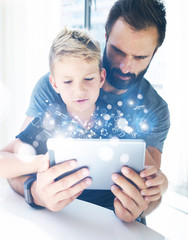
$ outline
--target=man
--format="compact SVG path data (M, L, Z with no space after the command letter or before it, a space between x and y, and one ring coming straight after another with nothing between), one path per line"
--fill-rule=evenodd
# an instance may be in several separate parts
M100 99L109 103L109 108L115 107L126 117L124 119L128 135L132 138L141 138L144 136L147 144L146 157L146 170L139 175L131 169L124 167L122 169L122 175L116 174L112 174L112 179L116 185L111 188L112 193L102 194L98 192L94 193L84 190L87 186L83 179L72 189L72 186L80 180L87 176L78 172L69 176L65 181L61 180L54 184L54 180L61 174L74 168L69 162L63 163L48 169L48 166L44 166L34 179L28 182L27 186L30 191L34 206L42 206L54 211L59 211L78 197L86 201L90 201L105 207L113 208L117 216L124 221L129 222L133 221L140 216L145 216L155 208L159 204L162 195L167 188L168 183L166 177L160 170L162 148L169 129L169 114L167 105L161 98L147 81L143 77L148 68L150 63L158 48L163 43L166 28L165 11L164 5L158 0L119 0L114 5L110 11L106 26L106 45L103 58L103 66L106 70L107 74L107 78L100 94ZM24 129L28 124L39 112L43 112L50 102L56 102L61 103L60 96L52 92L51 86L49 82L47 73L38 83L32 95L30 107L27 112L28 115L25 121L22 129ZM23 189L23 185L28 177L22 177L15 179L10 179L9 182L16 192L24 195ZM135 184L131 184L126 178L130 179ZM149 131L151 133L146 136L145 132ZM146 177L153 174L154 178ZM96 194L97 199L93 199Z

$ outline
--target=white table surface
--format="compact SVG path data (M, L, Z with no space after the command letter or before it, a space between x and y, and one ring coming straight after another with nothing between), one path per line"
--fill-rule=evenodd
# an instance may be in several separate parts
M117 218L112 211L89 203L78 200L76 200L60 212L56 213L51 212L45 209L37 210L32 208L25 203L23 198L15 193L6 182L0 180L0 239L4 240L21 239L27 240L32 239L33 240L42 239L49 240L53 239L78 240L80 239L85 240L126 240L136 240L140 239L147 240L161 240L166 238L158 233L149 228L144 225L137 222L129 223L124 223Z

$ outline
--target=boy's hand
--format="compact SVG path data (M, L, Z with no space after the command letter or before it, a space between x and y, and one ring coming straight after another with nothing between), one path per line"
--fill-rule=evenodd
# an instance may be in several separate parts
M165 189L163 189L163 185L164 187L166 180L167 182L166 176L158 169L154 166L146 166L144 170L140 173L141 178L145 178L145 182L146 188L141 190L141 194L147 202L156 201L160 199Z
M47 163L42 170L41 168L37 174L37 180L32 184L31 191L35 204L45 207L51 211L56 212L61 210L79 196L83 191L86 188L91 184L91 179L87 176L89 176L89 170L86 168L81 169L76 172L57 181L55 181L56 178L63 174L76 168L76 160L71 160L59 164L50 168L49 169Z

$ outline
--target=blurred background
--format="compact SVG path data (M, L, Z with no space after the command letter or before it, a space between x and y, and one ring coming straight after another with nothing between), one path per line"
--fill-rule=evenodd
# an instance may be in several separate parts
M89 28L101 44L103 50L105 42L104 33L104 25L110 8L115 1L113 0L0 0L0 148L12 140L19 132L25 117L25 112L28 106L32 90L38 79L48 72L48 54L52 41L59 31L65 26L70 27ZM188 47L188 18L187 16L188 4L187 0L166 0L165 3L167 11L167 30L165 42L156 54L146 75L146 77L163 98L165 99L169 106L171 117L171 128L164 146L162 158L162 169L166 174L169 180L169 189L174 195L175 207L186 215L188 214L187 208L182 206L182 202L178 204L175 196L183 197L183 201L188 199L188 106L188 95L187 91L188 85L188 69L187 65Z

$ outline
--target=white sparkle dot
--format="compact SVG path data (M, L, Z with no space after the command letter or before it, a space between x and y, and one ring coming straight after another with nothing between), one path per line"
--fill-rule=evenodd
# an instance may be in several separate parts
M125 153L121 155L120 158L120 162L123 164L127 164L130 158L129 154Z
M145 131L147 131L149 127L147 123L143 122L141 124L140 122L141 129Z
M38 141L33 141L33 145L34 147L38 147L39 144Z
M111 119L111 116L109 114L105 114L103 118L107 121Z
M148 110L146 109L144 109L144 113L148 113Z
M129 100L128 103L131 107L132 106L134 105L134 101L133 100Z
M100 149L99 148L98 154L101 159L105 161L109 161L113 158L114 154L113 149L107 146L105 147L104 147Z
M139 99L143 99L143 95L142 94L138 94L137 97Z
M114 146L117 146L119 143L119 138L117 137L112 137L110 140L110 144Z
M112 105L110 104L108 104L107 107L107 109L110 109L108 110L112 109Z
M123 102L122 101L118 101L117 104L120 108L123 104Z

